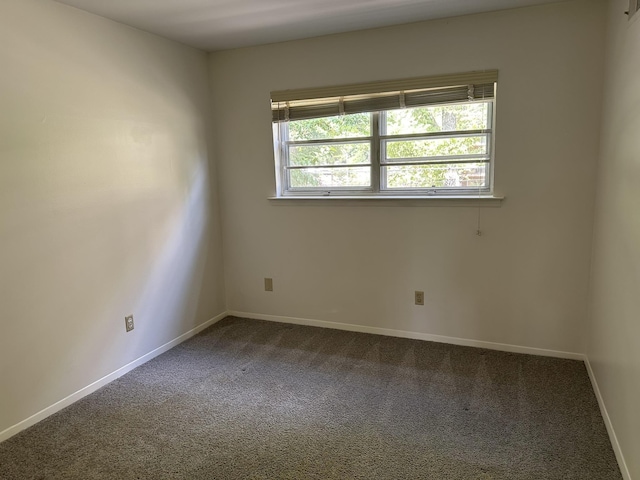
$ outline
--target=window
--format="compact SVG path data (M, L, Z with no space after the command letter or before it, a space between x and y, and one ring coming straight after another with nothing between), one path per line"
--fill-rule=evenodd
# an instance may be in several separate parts
M490 195L492 191L494 105L497 71L489 71L399 81L304 90L272 92L273 129L278 196L347 196L364 195L387 196L467 196Z

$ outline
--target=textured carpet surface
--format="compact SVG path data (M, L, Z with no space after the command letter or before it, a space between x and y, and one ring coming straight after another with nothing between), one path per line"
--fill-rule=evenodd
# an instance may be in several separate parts
M621 477L584 365L580 362L500 352L380 336L228 317L214 326L29 429L0 444L0 479L14 479L455 479L490 480L551 479L609 480Z

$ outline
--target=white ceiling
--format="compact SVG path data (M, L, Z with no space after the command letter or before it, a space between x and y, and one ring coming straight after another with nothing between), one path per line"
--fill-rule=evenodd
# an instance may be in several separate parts
M263 44L391 25L554 2L559 0L55 0L189 45L211 51Z

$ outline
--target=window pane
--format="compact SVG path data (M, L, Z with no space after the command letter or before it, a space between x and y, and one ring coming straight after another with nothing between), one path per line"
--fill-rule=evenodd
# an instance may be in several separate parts
M293 145L289 147L289 165L296 166L314 166L347 164L366 164L370 163L370 143L354 143L352 144L336 144L314 145Z
M474 130L490 128L488 121L488 114L490 102L479 102L451 105L446 105L410 108L388 111L386 115L386 134L391 135L411 134L420 133Z
M392 166L383 168L383 175L386 169L387 188L393 189L408 188L460 188L485 187L487 180L487 163L470 163L468 164L427 165Z
M464 137L448 138L438 138L419 140L395 141L386 141L387 159L410 158L415 158L437 156L460 155L487 155L487 136L481 136Z
M289 170L290 176L290 183L292 188L318 188L341 187L363 187L370 186L370 167L340 167L336 168L321 168L299 169Z
M371 136L371 121L369 113L354 114L337 116L293 121L289 121L289 138L291 141L314 140L359 137Z

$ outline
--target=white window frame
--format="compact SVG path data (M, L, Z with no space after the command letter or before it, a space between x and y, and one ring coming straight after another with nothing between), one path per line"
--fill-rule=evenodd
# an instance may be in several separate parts
M306 197L333 196L353 197L364 196L387 197L473 197L494 195L495 119L496 97L489 99L481 99L465 102L447 102L439 105L456 105L474 103L488 103L488 129L470 130L460 130L441 132L413 134L387 135L384 130L386 111L370 112L371 120L371 136L300 141L289 141L288 122L279 122L273 124L274 151L276 171L276 187L277 197L301 198ZM370 142L370 164L343 164L321 168L343 168L347 166L370 167L370 186L362 187L308 187L302 188L290 187L289 171L296 168L310 168L289 166L289 146L297 145L363 143ZM486 186L464 188L454 187L411 188L397 189L387 188L385 184L386 179L383 170L387 165L420 165L429 164L464 163L466 156L471 163L478 163L477 159L482 157L486 163ZM388 140L417 140L431 138L448 138L466 136L487 136L487 155L462 155L447 157L429 157L421 159L408 159L405 163L397 160L386 162L385 145Z

